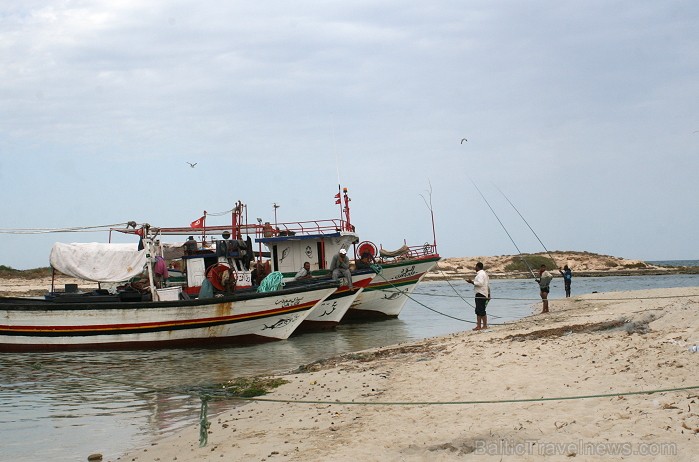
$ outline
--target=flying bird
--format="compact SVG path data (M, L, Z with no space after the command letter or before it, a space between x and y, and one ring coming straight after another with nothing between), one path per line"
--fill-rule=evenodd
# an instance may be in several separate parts
M461 140L461 144L463 144L464 141L468 141L467 140L466 138L462 138Z
M197 162L194 163L186 162L191 168L194 168L197 164Z

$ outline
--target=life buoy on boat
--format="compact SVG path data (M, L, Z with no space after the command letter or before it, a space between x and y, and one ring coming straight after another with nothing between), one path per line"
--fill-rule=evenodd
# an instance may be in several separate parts
M228 272L230 270L230 266L224 263L217 263L208 267L205 273L206 277L217 290L225 290L223 282L223 274Z
M372 259L377 255L378 251L376 245L369 241L364 241L359 244L357 249L358 257L360 258L365 254L363 253L368 253Z

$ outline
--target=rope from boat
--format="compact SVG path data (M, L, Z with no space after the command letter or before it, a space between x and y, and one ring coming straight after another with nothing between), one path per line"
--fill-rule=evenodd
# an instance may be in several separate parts
M426 305L412 297L410 293L401 289L393 284L392 282L387 279L379 272L378 274L388 283L399 293L406 296L409 299L421 306L433 312L448 318L454 319L455 320L472 324L476 324L477 322L457 317L438 311ZM490 325L503 325L503 323L487 323Z
M279 290L284 287L283 276L282 272L274 271L265 277L261 282L257 290L258 293L266 292L270 292Z
M94 232L107 231L111 228L118 227L122 227L127 226L128 222L118 223L105 225L78 227L54 228L0 228L0 234L44 234L53 233L76 232Z
M351 401L294 400L284 399L232 396L224 390L213 388L206 393L199 389L197 393L201 400L201 404L199 420L200 447L206 446L208 442L208 432L210 425L207 417L208 411L208 402L212 399L231 399L241 401L254 401L274 403L328 405L394 406L459 405L521 403L606 398L622 396L645 395L661 393L688 391L699 389L699 385L681 387L632 391L583 395L551 397L501 399L462 401L419 401L385 402ZM154 392L171 391L175 393L175 389L160 388L124 382L72 371L68 371L58 368L44 366L35 362L31 367L37 370L45 369L71 376L79 376L100 382L124 385L141 388ZM190 388L185 391L194 395L194 390ZM9 362L19 364L15 361L9 360Z
M70 371L33 362L30 367L36 370L47 370L69 376L81 377L104 383L124 385L143 389L152 392L186 393L192 395L197 395L202 399L202 411L208 411L208 401L215 399L232 399L242 401L254 401L299 404L354 405L453 405L517 403L555 401L640 395L673 392L687 391L699 389L699 385L680 387L630 391L623 391L597 394L530 398L493 399L465 401L408 401L398 402L344 401L300 400L237 396L232 394L225 389L220 389L218 385L207 390L203 387L174 387L170 388L154 387L142 384L124 382L112 379L106 379L100 376ZM18 362L8 359L7 361L19 366L24 366Z
M221 212L207 212L206 215L209 216L222 216L227 215L233 212L236 209L232 209Z
M699 385L693 385L693 386L670 388L597 394L530 398L521 398L482 400L460 401L406 401L380 402L358 401L334 401L312 400L296 400L253 397L255 398L237 397L233 397L234 400L267 402L274 403L303 404L328 405L359 405L392 406L451 405L503 404L510 403L522 403L556 401L577 400L597 398L612 398L622 396L647 395L659 393L676 392L689 391L699 389Z
M587 302L604 301L618 301L641 300L675 299L678 298L688 298L699 297L699 294L690 294L688 295L654 296L652 297L630 297L608 298L581 298L581 296L576 296L568 298L571 301L578 302L583 301ZM459 295L438 294L416 291L412 294L422 296L429 297L464 298ZM491 297L491 300L526 301L540 302L542 298L522 298L500 297ZM558 301L565 300L565 298L549 298L548 301ZM585 295L593 295L591 294L582 294Z
M208 401L212 398L208 395L200 395L201 403L199 422L200 426L199 430L200 436L199 443L199 447L205 447L208 442L208 431L210 427L210 423L207 418L208 410Z

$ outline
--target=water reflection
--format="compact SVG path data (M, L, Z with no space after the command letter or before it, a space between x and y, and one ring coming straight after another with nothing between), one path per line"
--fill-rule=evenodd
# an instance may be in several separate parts
M334 355L472 329L473 325L458 319L473 320L473 287L462 281L421 283L399 318L380 322L342 324L334 331L294 335L289 340L252 346L199 349L41 353L4 353L0 365L0 442L4 460L23 461L47 460L58 461L84 460L90 452L99 452L112 459L124 449L144 444L149 435L167 433L197 421L200 401L185 391L194 387L221 383L236 377L291 371L301 365ZM488 307L491 322L499 323L521 318L540 308L537 285L531 280L492 280L494 299ZM575 278L572 294L665 287L699 286L699 275L614 278ZM561 281L555 279L552 285L551 300L561 298L564 292ZM232 403L212 401L208 412L213 415Z

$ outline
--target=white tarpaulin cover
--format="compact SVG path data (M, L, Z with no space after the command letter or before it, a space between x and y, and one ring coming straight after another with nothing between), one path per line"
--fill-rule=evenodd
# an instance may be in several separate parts
M142 273L146 262L146 251L137 249L137 244L74 243L69 244L61 243L55 243L50 253L50 263L53 268L69 276L97 282L123 282Z

